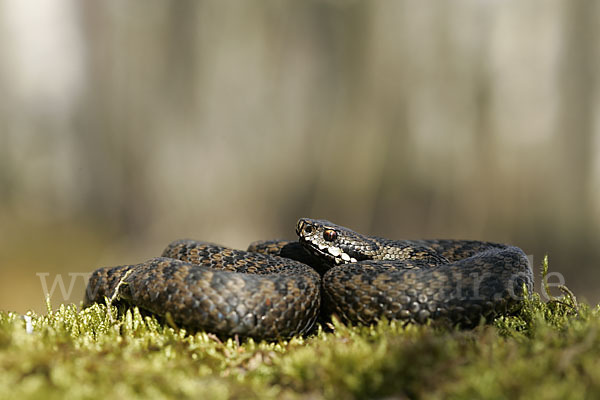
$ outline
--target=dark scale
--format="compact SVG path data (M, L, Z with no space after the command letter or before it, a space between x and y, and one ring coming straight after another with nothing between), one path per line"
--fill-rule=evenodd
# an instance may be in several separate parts
M97 269L92 275L86 289L85 304L104 301L104 297L112 298L120 281L118 298L122 301L163 317L169 314L176 323L193 330L204 330L227 336L236 335L268 339L284 338L309 332L319 313L334 313L349 323L372 324L382 317L419 323L436 320L472 326L482 319L513 311L521 305L523 284L532 291L533 279L526 255L518 248L501 244L477 241L431 240L396 241L382 238L365 236L327 221L302 218L295 227L300 241L265 241L252 243L246 251L234 250L210 243L182 240L171 243L159 257L140 264Z

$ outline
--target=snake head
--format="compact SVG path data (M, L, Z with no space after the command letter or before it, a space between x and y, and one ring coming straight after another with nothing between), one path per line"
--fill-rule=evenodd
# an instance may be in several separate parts
M377 252L378 247L372 240L349 229L335 224L329 221L306 218L301 218L298 222L296 228L296 232L303 247L320 259L336 265L350 263L354 263L358 261L370 259Z

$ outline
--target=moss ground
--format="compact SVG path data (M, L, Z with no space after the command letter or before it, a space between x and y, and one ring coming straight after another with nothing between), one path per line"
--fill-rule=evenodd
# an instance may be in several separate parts
M572 296L544 303L537 294L533 295L518 315L500 318L488 325L482 325L472 330L451 330L430 326L419 326L383 321L372 327L348 327L335 321L327 332L322 329L310 336L272 343L230 339L223 340L206 333L191 334L162 324L152 317L141 315L137 308L121 312L112 306L98 305L82 310L77 305L64 305L43 315L0 312L0 399L55 398L205 398L209 399L330 398L341 399L364 398L460 398L512 398L560 399L600 398L600 308L577 303Z

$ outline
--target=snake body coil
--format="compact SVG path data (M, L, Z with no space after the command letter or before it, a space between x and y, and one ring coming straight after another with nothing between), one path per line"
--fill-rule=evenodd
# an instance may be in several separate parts
M383 317L423 323L431 319L471 325L490 317L512 311L521 304L523 284L531 292L533 279L527 258L520 248L488 242L447 240L426 240L398 241L362 235L327 221L304 218L299 220L296 229L300 242L270 241L253 243L247 251L234 250L209 243L183 240L171 243L159 257L140 264L101 268L93 273L87 287L84 303L102 302L116 294L123 301L164 317L168 314L177 323L190 328L205 330L224 335L238 335L266 339L283 338L309 331L321 310L321 296L327 313L334 313L350 323L370 324Z

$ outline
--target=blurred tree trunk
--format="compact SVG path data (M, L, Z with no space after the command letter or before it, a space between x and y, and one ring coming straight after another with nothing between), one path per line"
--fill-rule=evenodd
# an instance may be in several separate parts
M568 215L571 221L566 221L565 227L571 232L578 232L577 236L584 237L591 228L591 221L588 217L592 209L591 170L593 159L594 113L596 86L598 47L598 25L600 21L598 17L598 2L590 0L565 1L564 24L563 65L560 77L559 88L560 104L559 133L561 144L558 150L564 153L566 170L561 175L570 179L563 179L561 184L570 195L570 200L566 203L573 206L571 210L561 210L561 213Z
M156 155L152 154L152 115L156 112L153 108L157 82L155 75L161 64L154 62L157 44L146 35L150 32L156 37L162 37L163 24L151 20L150 14L157 9L148 9L148 18L131 20L122 18L105 3L86 2L79 4L82 15L83 32L88 44L88 73L95 78L90 80L77 111L77 126L73 134L78 147L78 154L85 176L81 183L81 190L85 204L84 209L90 217L122 233L141 232L151 220L152 200L144 166ZM118 9L133 16L135 10Z

